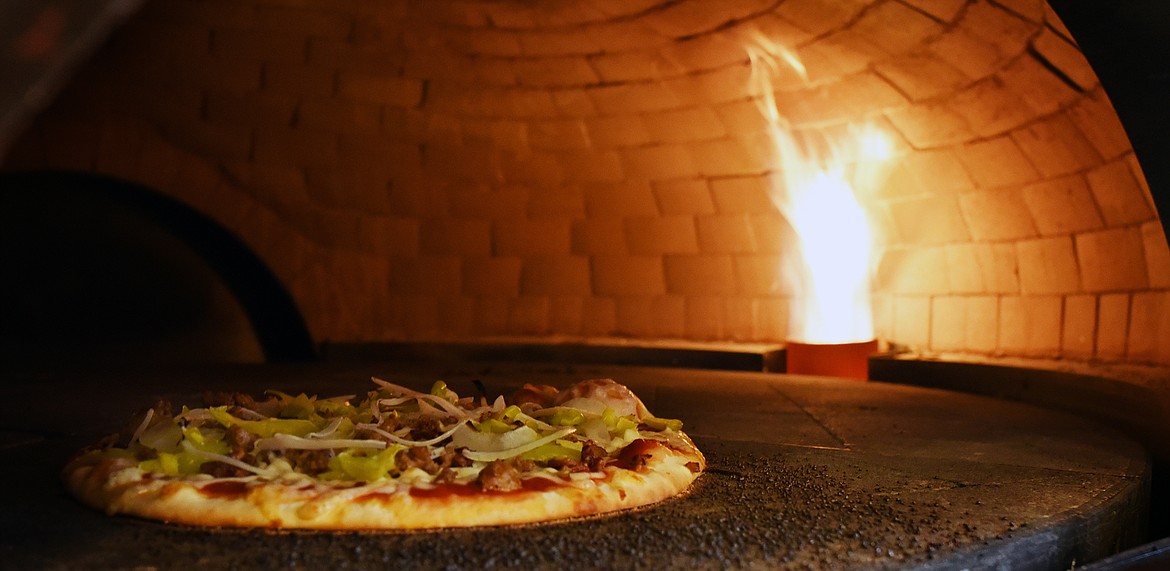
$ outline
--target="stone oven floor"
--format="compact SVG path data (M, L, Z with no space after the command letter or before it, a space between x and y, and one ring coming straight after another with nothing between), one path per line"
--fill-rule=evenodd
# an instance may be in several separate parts
M1071 569L1141 542L1150 475L1146 452L1140 445L1104 426L1069 415L982 397L892 384L758 373L592 365L468 363L420 365L315 363L76 373L10 372L0 408L0 457L6 466L0 478L0 560L11 569L179 569L183 568L436 569L668 569L672 568L927 569L962 568ZM371 374L424 388L440 377L458 391L473 395L471 380L480 380L490 393L507 392L526 382L564 385L584 378L611 377L632 387L658 416L680 418L708 457L711 466L686 496L636 511L545 525L423 532L337 533L189 528L99 514L73 501L59 485L58 470L74 450L120 428L131 413L161 397L196 403L202 390L303 391L329 396L366 391Z

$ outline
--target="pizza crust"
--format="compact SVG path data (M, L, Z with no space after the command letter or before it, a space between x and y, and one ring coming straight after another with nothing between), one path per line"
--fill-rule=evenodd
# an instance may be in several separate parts
M64 474L66 487L85 504L112 514L126 514L175 523L208 526L326 529L413 529L521 524L614 512L653 504L686 491L705 466L703 455L691 445L684 450L657 441L645 451L645 461L636 469L606 467L603 477L508 492L483 492L465 485L462 490L413 491L405 484L322 483L309 480L273 481L254 478L232 479L160 477L141 471L133 462L115 459L68 467Z

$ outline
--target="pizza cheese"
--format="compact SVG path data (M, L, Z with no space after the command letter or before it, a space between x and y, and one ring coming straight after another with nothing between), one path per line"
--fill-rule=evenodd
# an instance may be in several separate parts
M681 421L654 417L628 388L609 379L584 380L562 391L553 387L526 385L509 399L460 397L440 380L426 393L374 378L375 388L355 405L356 395L328 399L270 391L262 401L241 393L205 394L203 407L175 409L163 400L141 414L124 431L77 455L64 469L66 487L85 504L107 511L190 525L334 529L410 529L527 523L610 512L650 504L684 492L705 466L704 457L681 429Z

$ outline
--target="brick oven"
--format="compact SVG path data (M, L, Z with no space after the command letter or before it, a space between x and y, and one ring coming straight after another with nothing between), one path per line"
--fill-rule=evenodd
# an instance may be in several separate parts
M0 177L69 177L78 184L125 184L168 199L224 228L274 276L314 347L337 350L411 343L660 346L781 347L789 337L794 291L780 270L793 254L793 225L777 207L775 178L783 172L760 100L768 89L786 128L803 136L840 135L863 123L886 135L890 156L853 190L876 236L871 278L873 332L885 356L876 373L897 376L913 364L1008 365L1008 373L927 374L923 383L1037 400L1131 424L1163 456L1170 359L1170 247L1142 162L1161 158L1137 155L1106 89L1057 10L1043 0L617 0L559 1L156 0L141 3L9 133L0 133ZM749 49L760 37L801 63L803 74L788 70L755 84ZM843 166L853 181L872 164L852 156ZM1127 419L1126 401L1154 407L1141 419ZM1019 370L1063 377L1021 382ZM1071 385L1080 402L1058 402Z

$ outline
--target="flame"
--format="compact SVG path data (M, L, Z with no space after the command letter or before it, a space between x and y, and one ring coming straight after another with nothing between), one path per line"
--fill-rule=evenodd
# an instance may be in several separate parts
M874 339L871 281L875 244L868 214L859 200L849 175L851 166L854 181L871 179L875 173L863 173L859 165L872 165L888 159L894 152L887 136L872 125L850 125L844 137L832 139L825 132L795 131L779 111L774 81L781 73L793 73L807 83L807 72L794 53L758 35L747 46L751 64L753 85L774 149L774 174L770 194L774 203L796 233L797 255L786 257L782 274L792 294L789 322L789 341L830 344L865 342Z

